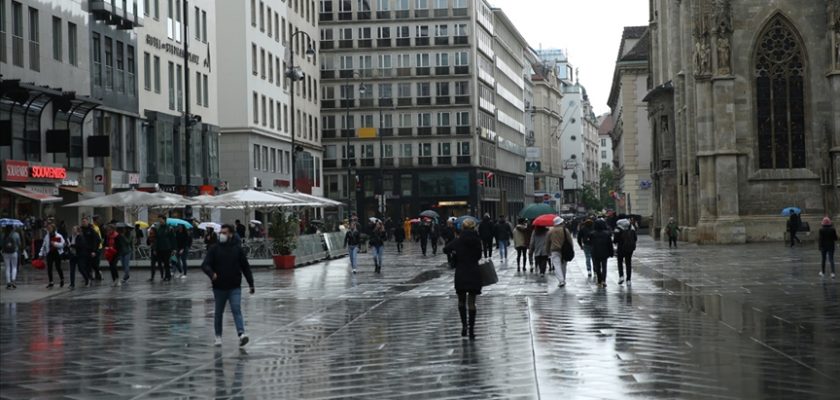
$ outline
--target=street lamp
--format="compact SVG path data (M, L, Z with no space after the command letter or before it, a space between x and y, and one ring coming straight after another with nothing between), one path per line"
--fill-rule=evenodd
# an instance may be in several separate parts
M296 169L296 154L303 149L296 146L296 133L295 116L296 112L295 105L295 82L304 78L304 73L300 70L295 68L294 63L294 40L297 35L302 34L307 38L307 49L305 53L307 57L314 57L316 52L312 44L312 40L309 34L304 31L300 30L291 35L288 47L290 60L288 69L285 74L287 78L291 81L290 96L291 114L290 118L291 122L291 153L292 157L291 162L291 188L292 192L296 191L295 187Z
M348 208L349 206L351 215L353 211L353 191L355 191L355 184L351 190L352 176L350 154L350 140L352 129L351 132L345 135L346 139L345 156L347 167L347 178L348 200ZM354 99L349 96L353 93L350 89L350 79L356 77L361 78L361 74L354 70L346 80L345 78L345 92L348 98L343 100L344 102L346 115L344 125L349 128L350 124L350 106ZM366 94L365 84L364 80L360 80L360 96Z

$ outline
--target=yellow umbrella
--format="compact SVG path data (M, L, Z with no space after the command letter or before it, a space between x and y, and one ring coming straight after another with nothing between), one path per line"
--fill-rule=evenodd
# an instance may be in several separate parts
M135 221L134 225L137 226L139 225L140 228L143 229L149 228L149 224L143 221Z

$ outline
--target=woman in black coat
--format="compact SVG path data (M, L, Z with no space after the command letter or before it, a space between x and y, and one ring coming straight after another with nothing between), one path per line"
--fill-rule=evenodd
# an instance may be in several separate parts
M458 308L462 324L461 336L466 337L468 327L470 340L475 338L474 330L476 315L476 296L481 294L482 283L478 267L478 263L482 256L482 244L479 235L475 232L476 224L474 220L468 219L463 222L461 235L444 247L444 252L455 258L455 275L454 284L458 299ZM469 316L467 321L467 311Z
M590 244L592 249L591 252L597 279L599 287L606 287L607 260L614 256L614 252L611 235L607 227L606 221L599 219L594 224L594 231L590 236L591 240Z

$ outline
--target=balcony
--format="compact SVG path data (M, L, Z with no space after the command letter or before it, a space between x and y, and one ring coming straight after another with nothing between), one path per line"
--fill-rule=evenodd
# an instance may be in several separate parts
M452 127L445 126L447 127L438 126L440 127L436 127L436 134L439 135L450 135L452 131L451 128Z
M347 21L352 20L352 12L339 12L338 15L338 19L342 21Z
M456 160L457 165L471 165L471 156L458 156L457 155Z
M397 38L396 41L396 46L401 47L409 47L411 46L411 42L410 38Z
M338 164L337 160L325 160L327 159L323 160L323 167L326 168L337 168Z
M417 97L417 102L416 100L417 105L431 105L431 97Z
M357 12L357 19L360 20L370 20L372 15L370 11L364 11L362 12Z
M451 165L452 161L452 157L448 156L440 156L438 157L437 158L437 165L440 166L447 166Z
M377 19L390 19L391 17L391 12L389 11L377 11L376 16L377 14Z
M451 98L448 96L439 96L435 98L435 104L440 105L447 105L451 104Z
M334 41L330 40L321 40L319 43L319 48L322 50L330 50L334 49Z
M365 158L361 159L361 166L364 167L374 167L375 165L375 159L371 158Z
M412 157L401 157L397 160L399 160L399 167L409 167L413 166L414 162Z
M392 40L389 38L379 38L381 39L377 39L377 47L391 47L392 45Z
M336 130L332 129L324 129L326 130L322 130L322 138L325 139L329 139L336 138Z
M449 75L450 71L450 68L447 66L437 66L439 67L435 67L435 75L443 76L445 75Z
M399 67L401 68L397 68L397 76L402 77L409 77L413 74L410 67Z
M346 40L339 40L339 48L342 49L352 49L353 47L353 41L352 39L348 40L344 39Z
M395 11L395 18L398 19L406 19L410 18L410 11L408 10L399 10Z
M416 70L416 75L419 76L427 76L431 75L431 68L429 67L417 67Z
M359 39L358 42L358 48L371 48L373 47L372 42L373 44L372 39Z
M470 133L470 127L468 126L459 126L457 127L456 128L456 132L454 132L458 135L469 135Z
M419 38L415 38L415 45L418 46L428 46L430 43L430 39L427 37L417 37Z
M437 17L448 17L449 15L448 9L435 9L434 12L434 16Z
M433 157L418 157L418 165L423 166L432 166L433 164Z
M452 11L453 16L457 17L468 16L468 9L466 8L454 8Z
M395 159L393 158L384 158L380 160L383 167L394 167L395 161Z
M358 70L358 76L364 78L368 78L373 77L373 70L369 68L363 68Z
M378 102L378 105L381 107L391 107L393 104L393 99L391 98L380 98Z
M320 13L319 16L319 21L333 21L334 17L332 13Z
M413 132L412 133L412 128L398 128L398 136L412 136Z
M354 71L351 69L345 69L339 71L339 78L353 78Z
M417 128L418 136L430 136L432 133L432 128L430 127L419 127Z
M469 74L469 66L455 66L454 69L454 74L459 75L465 75Z
M422 10L415 10L415 17L418 18L428 18L429 16L429 10L424 10L420 9Z
M382 78L388 78L393 77L395 71L391 68L381 68L377 70L377 77Z
M455 96L455 104L463 105L471 103L470 102L470 97L468 96Z
M140 20L136 9L129 10L125 2L118 6L117 1L108 2L101 0L91 0L89 3L89 11L93 14L94 20L103 22L108 25L112 25L121 30L130 30L136 27L141 27Z
M327 109L331 109L335 108L335 104L336 104L335 100L331 100L333 99L329 100L322 100L321 103L321 108Z
M449 38L447 37L435 37L434 45L449 45Z
M453 43L456 45L465 45L469 43L468 38L468 36L455 36L453 39Z
M413 106L412 99L413 98L407 97L403 98L399 98L398 101L397 105L400 106Z
M360 99L359 102L360 107L373 107L374 105L374 99L372 98L362 98L364 99Z
M355 137L355 130L353 129L342 129L341 132L341 137L344 138L350 137L351 138Z
M355 100L353 99L342 99L340 102L341 108L351 108L355 107Z
M355 167L357 164L356 160L354 159L349 160L345 159L343 160L342 161L342 167L346 168L349 167Z
M335 76L335 71L333 70L322 70L321 69L320 74L321 79L333 79Z

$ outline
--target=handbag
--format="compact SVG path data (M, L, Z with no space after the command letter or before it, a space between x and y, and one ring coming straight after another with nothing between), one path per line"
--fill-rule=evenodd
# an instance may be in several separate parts
M482 286L488 286L494 284L498 282L498 277L492 259L488 258L480 261L478 267L481 280Z
M33 259L31 263L32 267L36 269L44 269L46 268L46 264L43 259L37 258L38 259Z

